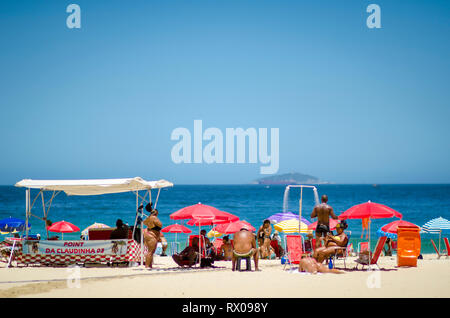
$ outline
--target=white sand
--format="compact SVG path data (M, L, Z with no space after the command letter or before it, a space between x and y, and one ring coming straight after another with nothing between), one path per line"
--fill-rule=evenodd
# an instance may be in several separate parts
M0 297L165 297L197 297L201 298L222 297L241 297L245 298L264 297L412 297L450 297L450 258L437 260L435 255L425 255L425 260L419 260L417 268L396 268L396 257L381 257L379 263L382 271L348 271L343 275L329 274L312 275L289 270L289 266L284 270L279 260L266 260L260 261L261 272L231 272L231 262L214 262L218 269L180 269L170 257L155 257L155 265L153 270L134 268L80 268L79 289L75 281L71 279L76 272L72 269L64 268L35 267L19 268L0 268ZM351 257L347 262L347 268L353 269L356 264ZM339 260L336 264L338 268L343 268L343 261Z

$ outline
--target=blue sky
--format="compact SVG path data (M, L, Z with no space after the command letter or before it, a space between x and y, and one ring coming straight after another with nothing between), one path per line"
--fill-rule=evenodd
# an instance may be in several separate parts
M173 129L183 126L193 131L193 121L201 118L204 127L231 128L280 128L280 173L298 171L339 183L450 183L450 150L449 143L450 93L448 77L450 73L450 3L446 1L333 1L242 0L210 1L203 0L139 1L75 1L1 1L0 6L1 57L0 62L0 184L12 184L23 178L48 179L133 177L138 175L148 179L164 178L178 184L247 183L259 177L260 164L173 164L170 152L175 142L169 139ZM71 2L81 6L81 29L68 29L66 8ZM376 2L381 8L381 29L368 29L366 6Z

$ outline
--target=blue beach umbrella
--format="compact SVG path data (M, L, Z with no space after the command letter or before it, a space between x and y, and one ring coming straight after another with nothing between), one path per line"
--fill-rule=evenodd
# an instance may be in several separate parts
M440 217L439 217L429 221L423 225L422 229L424 232L433 233L437 233L450 231L450 221L444 218Z
M435 234L439 233L439 253L440 251L440 244L441 236L442 232L447 233L445 232L450 232L450 221L444 218L440 217L433 219L424 224L422 228L422 232L434 233Z
M10 233L23 231L25 228L25 220L10 217L0 221L0 231L6 233ZM31 227L29 224L29 228Z
M382 237L386 236L387 238L396 239L397 239L397 234L386 232L382 231L380 227L376 233L377 233L378 237Z

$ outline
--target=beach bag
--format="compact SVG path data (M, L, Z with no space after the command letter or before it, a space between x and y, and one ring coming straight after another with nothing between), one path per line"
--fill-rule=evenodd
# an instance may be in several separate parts
M369 264L370 260L370 256L368 251L365 251L360 253L358 259L358 263L365 264Z

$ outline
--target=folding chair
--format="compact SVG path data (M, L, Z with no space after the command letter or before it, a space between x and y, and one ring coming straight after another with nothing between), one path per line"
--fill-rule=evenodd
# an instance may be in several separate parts
M369 242L359 242L358 245L358 251L357 249L358 256L361 252L369 250Z
M178 253L178 249L180 244L179 242L171 242L170 245L171 255L177 254Z
M374 251L373 256L369 249L369 257L370 261L364 261L360 259L356 259L355 261L357 264L355 268L357 269L357 268L360 263L363 267L367 265L368 265L370 269L370 265L375 265L380 269L377 263L378 260L384 245L387 239L387 237L380 237L377 242L377 244L375 248L375 253Z
M444 256L449 257L450 255L450 246L448 238L444 238L444 242L446 247L447 255Z
M217 255L221 255L221 251L223 244L223 239L221 238L216 238L213 242L213 246L215 250L216 254Z
M347 236L348 238L347 243L345 247L341 247L337 248L333 257L333 269L335 266L336 259L338 259L342 258L344 261L344 267L346 270L346 259L348 255L348 251L349 243L351 236L351 232L349 232Z
M292 269L292 265L295 264L299 264L300 261L302 256L302 245L301 236L299 235L287 235L286 238L287 249L287 253L288 261L290 265L290 269ZM286 262L284 268L284 270L287 264Z
M442 256L438 250L432 238L431 240L432 244L437 254L438 258L438 259Z

